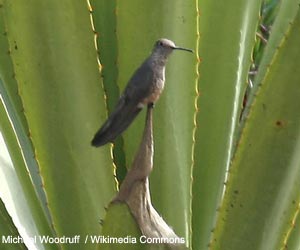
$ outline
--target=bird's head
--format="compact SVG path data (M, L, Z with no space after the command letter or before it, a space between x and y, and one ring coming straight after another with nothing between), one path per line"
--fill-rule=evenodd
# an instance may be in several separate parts
M190 52L194 52L192 50L180 47L177 47L173 41L163 38L156 41L156 42L153 49L152 53L158 56L163 56L161 57L167 58L167 56L171 54L173 50L182 50Z

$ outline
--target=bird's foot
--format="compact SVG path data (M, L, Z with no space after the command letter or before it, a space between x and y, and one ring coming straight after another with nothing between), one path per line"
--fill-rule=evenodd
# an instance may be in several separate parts
M148 104L148 108L149 108L153 109L155 105L154 103L150 103Z

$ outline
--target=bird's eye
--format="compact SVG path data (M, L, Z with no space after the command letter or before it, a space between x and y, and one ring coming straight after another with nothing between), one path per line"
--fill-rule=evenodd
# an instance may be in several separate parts
M159 42L159 45L162 46L164 45L163 42Z

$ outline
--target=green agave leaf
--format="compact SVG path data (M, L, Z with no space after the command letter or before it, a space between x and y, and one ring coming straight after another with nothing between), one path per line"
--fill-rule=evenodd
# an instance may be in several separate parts
M5 157L5 148L1 149L0 161L1 197L12 217L13 221L17 221L16 226L22 229L21 233L22 237L31 237L35 235L46 235L53 236L53 232L49 221L48 221L36 191L29 174L23 157L23 153L19 146L19 142L16 138L15 132L15 128L11 122L13 119L8 115L1 98L0 107L0 129L5 140L6 145L9 150L12 161L10 161L9 156ZM37 242L36 247L39 249L50 249L50 248L43 246ZM0 78L0 86L2 86L2 82ZM4 140L0 143L4 146ZM53 245L51 249L57 249ZM2 98L4 93L1 90ZM27 229L24 231L23 227Z
M98 221L104 214L104 207L111 198L115 190L114 185L112 162L108 149L102 150L93 149L90 145L90 141L98 126L98 118L105 118L106 111L103 99L103 92L98 70L96 49L93 42L93 34L87 2L59 1L44 2L33 0L29 3L21 1L5 1L4 7L10 45L15 44L19 48L11 53L21 96L28 122L48 201L54 228L58 236L91 235L100 231ZM95 249L95 244L86 244L84 249ZM74 245L61 245L62 249L74 249Z
M252 106L230 171L230 175L223 203L214 235L211 249L233 250L238 249L284 249L286 236L291 228L291 222L299 206L300 192L299 188L300 184L300 118L298 114L300 107L299 71L300 63L300 13L299 8L295 20L290 25L273 58L272 62L259 90Z
M155 149L154 158L154 170L150 179L150 185L153 205L169 225L174 228L175 233L181 237L185 237L188 242L190 223L190 194L193 136L194 123L193 118L196 111L194 103L197 95L196 88L196 81L197 77L196 70L197 59L195 55L175 50L168 63L166 73L166 84L164 92L154 108L154 145ZM146 1L142 2L135 0L117 2L117 29L119 54L118 58L119 74L118 82L120 89L124 88L134 71L150 53L155 41L162 37L171 39L179 46L195 49L197 38L197 16L195 2L174 0L162 1ZM124 134L126 158L127 164L129 167L139 144L144 124L144 111Z
M263 2L262 11L262 18L264 21L263 25L269 26L273 24L274 20L278 14L278 10L280 7L280 0L268 0Z
M107 212L106 216L103 222L102 236L103 236L102 240L109 240L110 237L114 237L126 240L126 242L122 244L110 243L112 244L102 244L104 243L98 245L98 249L101 250L119 249L126 250L126 249L135 250L145 249L139 241L140 236L141 238L141 233L138 228L138 226L134 220L127 205L124 203L117 203L109 206Z
M248 72L250 66L252 49L254 45L256 28L260 11L261 1L245 1L233 0L224 2L216 1L199 1L198 5L199 17L199 31L200 35L199 48L200 59L199 74L199 87L200 96L197 102L198 111L196 122L196 130L195 139L192 200L193 222L192 220L193 249L207 249L215 222L218 208L223 191L226 175L235 146L236 129L241 111L243 98L247 82Z
M112 112L119 98L119 86L117 85L118 75L118 67L117 63L118 57L118 45L116 29L116 0L106 1L100 1L94 0L90 1L92 9L92 16L96 34L98 34L97 43L99 51L99 55L102 66L101 76L102 76L105 94L106 105L108 109L108 113ZM120 136L116 141L113 148L113 159L116 166L116 171L117 179L121 182L124 178L127 172L126 165L126 159L123 146L123 138Z
M93 0L89 2L92 9L91 12L91 17L93 18L93 22L95 30L95 34L97 39L98 54L100 59L102 69L101 74L103 81L107 106L109 112L111 112L119 98L119 89L117 84L118 74L117 59L118 53L118 49L116 27L116 0L108 1L99 1Z
M270 36L266 47L263 53L263 56L259 68L257 76L255 77L254 86L249 97L247 106L248 106L244 116L246 117L249 111L248 110L252 103L258 88L263 79L267 73L270 64L276 51L282 40L285 35L286 31L298 12L300 1L298 0L290 0L286 1L280 1L279 6L278 12L274 22L271 28L271 36Z
M22 152L26 165L25 169L21 168L25 166L22 158L22 164L17 164L16 167L18 172L18 166L22 166L21 167L20 171L24 173L24 170L27 168L31 178L32 182L41 202L42 207L47 214L50 220L49 212L46 203L46 199L45 194L42 188L42 181L40 175L38 171L38 165L34 156L34 151L31 142L29 138L29 134L30 134L27 122L24 114L23 107L18 91L17 83L15 76L11 55L11 50L9 47L7 36L7 31L4 23L3 8L0 8L0 12L1 16L0 21L0 68L0 78L4 80L0 82L0 90L1 96L5 105L20 145L21 149L17 148L18 155ZM16 47L12 48L16 50ZM26 171L26 175L28 174Z
M267 1L263 1L260 12L260 16L256 34L256 39L254 48L252 54L252 63L251 68L249 74L249 80L250 80L252 84L248 86L247 91L250 92L253 87L253 78L254 78L258 68L260 65L261 60L265 50L266 45L268 41L270 30L276 17L277 16L280 4L279 5L279 0L271 0ZM244 100L246 101L248 97L247 93L245 98Z
M0 200L0 226L1 238L0 245L1 249L10 250L25 250L27 249L25 245L21 243L12 244L10 243L4 243L3 236L6 240L9 237L20 237L20 236L11 218L6 210L6 209L1 199Z
M11 51L17 48L14 44L11 48L8 43L7 32L7 28L4 22L3 11L3 0L1 0L0 3L0 60L0 74L4 85L8 94L11 99L16 111L16 113L19 118L21 123L25 130L29 134L27 122L23 111L23 107L21 99L18 93L17 83L15 78L15 74L11 58Z
M282 247L282 249L288 249L295 250L299 249L300 245L300 237L299 239L300 231L300 212L299 214L300 208L300 201L298 201L298 205L297 210L296 210L294 215L290 222L290 228L287 232L286 239L284 240L284 244ZM292 201L296 203L297 201Z

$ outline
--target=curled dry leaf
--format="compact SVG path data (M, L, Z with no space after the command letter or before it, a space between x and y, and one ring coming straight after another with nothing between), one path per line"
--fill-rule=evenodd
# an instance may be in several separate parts
M182 241L167 224L157 212L152 205L149 188L149 182L148 178L153 168L153 140L152 117L152 108L148 108L145 127L141 143L131 168L122 184L119 192L112 202L113 203L121 202L127 204L131 213L136 221L142 234L148 238L159 238L161 239L166 238L171 239L172 242L180 242ZM185 247L183 243L171 244L171 243L162 245L163 249L184 249Z

